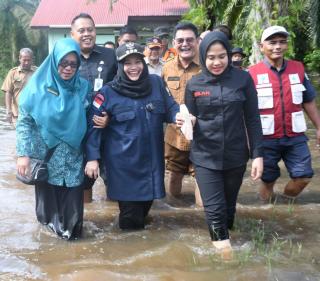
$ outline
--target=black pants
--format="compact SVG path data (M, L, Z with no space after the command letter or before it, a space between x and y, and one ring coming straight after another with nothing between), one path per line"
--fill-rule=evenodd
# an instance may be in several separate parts
M154 201L118 201L120 211L119 218L119 227L124 230L133 230L144 229L145 225L145 219L148 214L150 209L153 202Z
M236 203L239 190L242 183L244 173L246 169L246 165L228 170L215 170L209 169L199 166L195 166L195 175L200 191L203 203L210 235L213 241L229 239L229 234L228 230L233 227L234 218L236 210Z
M68 240L77 238L81 236L83 221L83 190L82 186L70 188L52 185L45 183L35 185L36 209L36 215L39 222L47 226L60 237Z

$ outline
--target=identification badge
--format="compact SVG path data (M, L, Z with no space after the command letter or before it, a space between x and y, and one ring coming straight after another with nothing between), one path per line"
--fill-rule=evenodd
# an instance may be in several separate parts
M94 91L97 91L101 89L103 85L103 79L99 78L96 78L94 82Z
M300 80L299 75L297 74L289 74L290 85L291 84L296 84L301 83Z
M268 84L270 83L268 74L266 73L264 74L259 74L257 75L258 83L259 84Z

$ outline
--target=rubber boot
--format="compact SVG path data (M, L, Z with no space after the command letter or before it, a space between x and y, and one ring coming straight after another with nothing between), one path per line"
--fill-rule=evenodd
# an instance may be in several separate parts
M294 179L291 179L287 184L284 190L284 195L290 197L295 197L301 193L302 191L308 184L311 180L310 178L298 178Z
M228 239L224 240L212 241L212 243L217 253L220 254L221 259L225 261L229 261L232 260L233 256L233 250L230 241L230 239Z
M272 198L274 193L273 190L275 182L266 183L266 182L261 181L261 184L259 188L259 196L260 200L267 202L269 202Z
M85 189L83 194L84 198L84 203L91 203L92 201L92 188L88 189Z
M200 192L199 187L196 181L195 182L195 202L196 206L201 208L202 206L203 208L203 204Z
M181 194L182 184L182 180L184 175L182 173L170 171L168 178L168 192L171 196L176 197L177 197Z

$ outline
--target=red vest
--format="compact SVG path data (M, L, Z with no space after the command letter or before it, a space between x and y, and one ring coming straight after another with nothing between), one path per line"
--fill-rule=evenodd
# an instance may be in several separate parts
M301 62L293 61L287 61L287 65L284 71L280 75L272 70L263 62L261 62L249 68L249 72L253 78L258 94L259 107L262 126L265 138L280 138L286 136L290 137L302 135L306 128L302 105L303 101L303 92L305 89L303 85L304 77L304 68Z

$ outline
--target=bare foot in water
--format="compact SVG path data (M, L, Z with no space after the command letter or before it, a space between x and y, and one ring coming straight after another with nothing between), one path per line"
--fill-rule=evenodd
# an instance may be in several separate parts
M217 253L220 254L221 259L225 261L229 261L233 259L233 250L231 246L230 239L225 239L227 240L213 241L212 242L212 243Z

